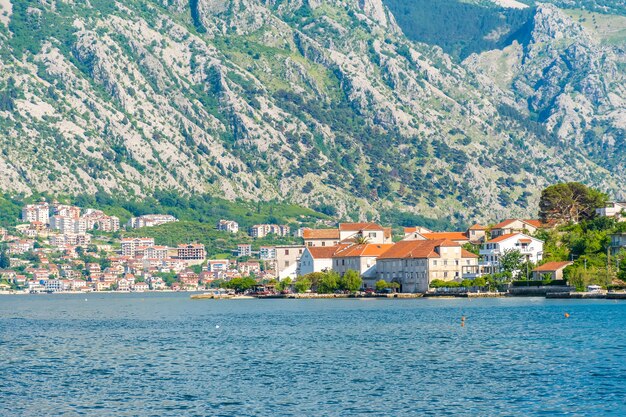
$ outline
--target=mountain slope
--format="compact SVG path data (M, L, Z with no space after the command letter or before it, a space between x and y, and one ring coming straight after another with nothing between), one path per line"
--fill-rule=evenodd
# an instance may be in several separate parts
M378 0L296 0L267 2L259 0L130 0L123 3L95 0L89 2L13 0L8 26L0 24L0 103L2 143L0 186L6 190L106 191L143 194L162 187L188 192L208 192L234 199L282 199L314 207L334 205L340 214L356 218L376 218L381 210L402 209L432 217L452 216L459 221L528 213L543 186L559 180L581 180L613 191L626 176L620 169L617 176L559 137L558 116L541 110L553 93L523 95L523 85L538 84L531 70L519 71L518 52L509 52L511 80L504 84L493 82L485 59L474 55L461 65L437 47L408 41L392 13ZM535 27L536 36L547 36L546 43L560 42L553 32ZM543 117L536 122L523 103L527 99ZM622 90L611 87L611 94L624 98ZM589 120L602 119L597 112ZM567 135L580 135L576 128Z

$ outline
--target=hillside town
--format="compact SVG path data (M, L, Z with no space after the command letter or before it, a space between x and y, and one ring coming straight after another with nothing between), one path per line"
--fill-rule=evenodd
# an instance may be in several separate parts
M358 274L361 291L381 290L381 283L401 293L425 293L432 289L433 283L445 283L478 282L481 277L494 276L503 272L506 255L514 251L519 261L510 273L525 280L563 280L563 272L572 262L544 262L544 241L537 237L540 231L550 231L557 224L536 219L506 219L494 225L475 224L463 231L436 232L420 226L404 227L402 236L394 236L392 228L372 222L340 223L331 228L299 228L292 231L288 225L259 224L248 227L248 236L254 240L269 236L292 236L298 244L257 247L248 242L231 247L230 255L211 260L203 244L195 242L181 242L174 247L162 246L151 237L124 237L104 243L99 236L124 230L148 228L179 221L174 216L159 214L144 215L131 218L122 228L119 218L94 209L41 201L23 207L20 224L10 233L5 229L0 229L2 252L0 275L0 290L40 293L107 291L200 291L244 278L252 279L259 285L274 287L282 281L284 291L295 291L292 285L301 277L332 272L340 278L349 273ZM619 222L625 220L626 203L616 202L596 210L595 216L614 219ZM237 221L222 219L215 226L221 233L242 236ZM611 252L616 254L626 246L626 233L611 235Z

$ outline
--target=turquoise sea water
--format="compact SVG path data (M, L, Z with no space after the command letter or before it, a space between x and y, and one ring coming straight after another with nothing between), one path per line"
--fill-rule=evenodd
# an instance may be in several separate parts
M514 416L555 415L581 416L626 415L626 302L528 299L442 300L189 300L188 294L93 294L79 295L0 296L0 416L86 415L129 416L197 415L250 416L340 416L361 415L384 416L423 415ZM464 314L467 326L459 325Z

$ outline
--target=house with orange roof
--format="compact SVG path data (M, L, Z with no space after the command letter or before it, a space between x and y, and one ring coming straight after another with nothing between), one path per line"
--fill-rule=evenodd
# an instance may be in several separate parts
M298 261L296 274L299 276L315 272L323 272L332 270L333 262L333 256L338 249L348 245L341 245L339 246L324 246L326 247L316 246L306 247Z
M404 232L405 236L415 233L423 234L424 233L432 233L433 231L425 227L419 226L414 226L412 227L404 227Z
M498 236L489 240L483 244L480 250L481 260L480 262L481 272L488 274L497 273L501 271L500 264L500 257L509 251L518 250L523 258L527 261L537 263L543 259L543 248L544 242L540 240L522 233L513 233Z
M484 242L486 238L487 227L476 223L468 228L467 233L470 243L477 244Z
M550 225L542 223L540 220L532 219L507 219L495 225L491 229L491 238L495 238L504 235L517 233L534 234L539 229L546 228Z
M317 229L304 228L302 231L302 236L307 247L326 246L335 246L339 243L340 237L340 231L337 229Z
M339 230L339 240L342 242L347 242L359 237L363 237L368 239L368 243L377 243L379 244L392 243L392 229L389 227L383 227L375 223L367 222L363 223L340 223L338 228Z
M573 264L573 262L567 261L561 262L548 262L544 264L533 269L533 279L539 281L539 280L543 281L545 278L549 278L551 280L563 280L563 275L564 269Z
M332 269L342 276L349 270L357 271L363 279L365 288L373 288L377 277L376 270L376 264L377 258L391 248L394 245L390 243L388 244L354 244L341 248L334 253L332 259Z
M477 266L477 257L462 249L460 243L443 239L439 240L403 240L397 243L377 258L377 278L390 282L397 282L400 286L400 292L419 293L428 291L430 283L436 279L447 281L460 281L463 277L464 266Z

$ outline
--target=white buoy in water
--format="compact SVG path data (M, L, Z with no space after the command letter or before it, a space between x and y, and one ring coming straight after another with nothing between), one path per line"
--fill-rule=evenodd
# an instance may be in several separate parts
M221 327L218 325L215 326L217 330L218 329Z

